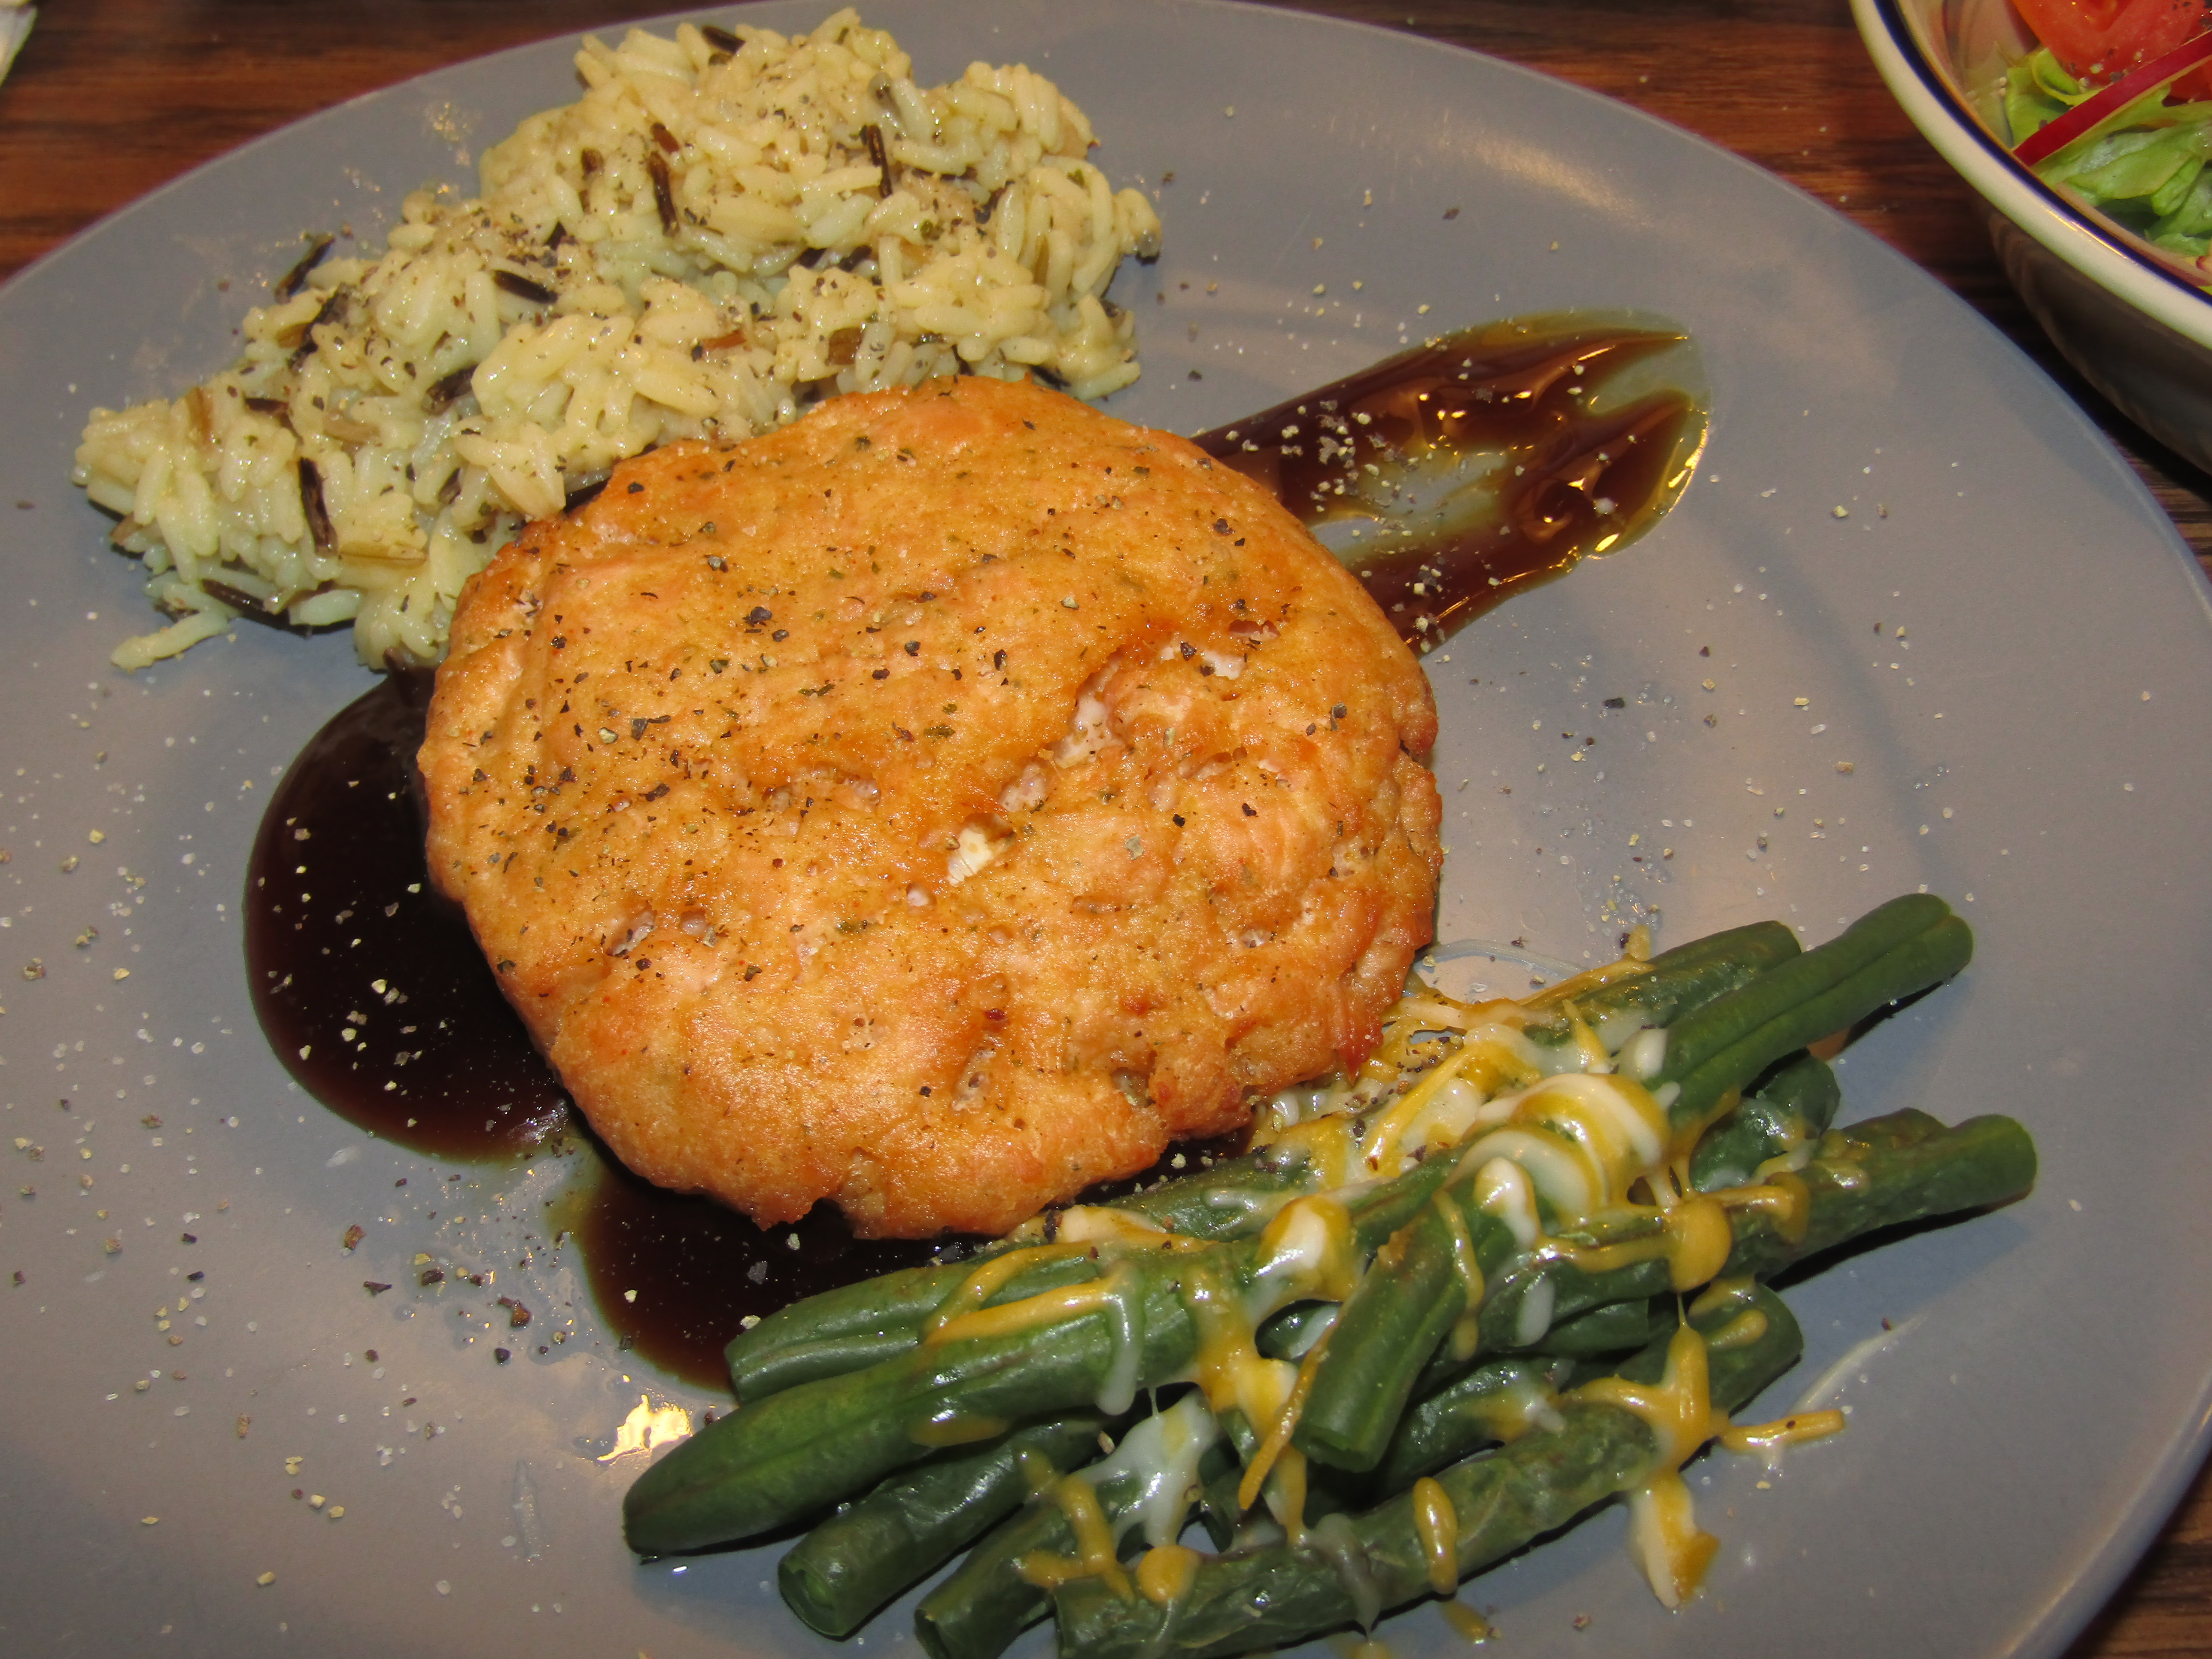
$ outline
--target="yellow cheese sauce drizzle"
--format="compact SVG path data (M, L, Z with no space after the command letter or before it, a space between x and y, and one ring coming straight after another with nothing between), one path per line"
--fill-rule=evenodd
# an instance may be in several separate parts
M1553 1058L1521 1034L1519 1018L1493 1018L1464 1033L1456 1047L1439 1060L1382 1115L1360 1144L1359 1157L1369 1173L1392 1174L1429 1138L1413 1133L1422 1119L1437 1109L1455 1082L1468 1095L1468 1103L1477 1107L1505 1091L1526 1088L1540 1081L1554 1067L1547 1063ZM1449 1125L1449 1139L1455 1142L1466 1124Z
M1662 1603L1673 1610L1695 1593L1717 1547L1717 1540L1696 1527L1692 1498L1679 1471L1683 1462L1709 1439L1737 1453L1762 1452L1771 1462L1781 1447L1827 1437L1843 1431L1846 1421L1838 1410L1801 1412L1765 1425L1735 1425L1711 1403L1707 1357L1709 1346L1724 1348L1755 1340L1764 1334L1765 1316L1747 1304L1710 1340L1686 1322L1670 1340L1665 1369L1658 1384L1638 1384L1620 1377L1598 1378L1573 1391L1574 1397L1613 1404L1634 1413L1650 1425L1658 1445L1653 1472L1628 1492L1631 1551ZM1691 1313L1703 1318L1734 1303L1748 1304L1754 1281L1745 1277L1717 1281L1691 1305Z
M1718 1437L1724 1449L1741 1454L1760 1452L1771 1455L1784 1446L1816 1441L1843 1432L1847 1425L1843 1412L1833 1408L1794 1413L1761 1425L1731 1425Z
M1303 1197L1285 1206L1261 1234L1251 1273L1255 1301L1249 1312L1253 1324L1295 1301L1317 1299L1341 1302L1359 1277L1351 1219L1343 1202L1326 1194Z
M1784 1239L1793 1243L1802 1241L1810 1218L1810 1190L1802 1177L1793 1171L1777 1170L1765 1176L1760 1184L1750 1187L1717 1189L1706 1195L1726 1210L1756 1209L1765 1212Z
M1012 1302L939 1319L927 1334L926 1341L932 1344L994 1338L1022 1333L1037 1327L1103 1309L1121 1294L1123 1283L1109 1272L1105 1277L1044 1291Z
M1049 1493L1060 1477L1060 1472L1048 1456L1032 1448L1023 1448L1018 1454L1017 1463L1031 1500L1040 1498Z
M1256 1502L1265 1480L1280 1456L1287 1450L1316 1370L1334 1329L1334 1326L1322 1335L1301 1361L1290 1395L1242 1475L1237 1497L1239 1510L1248 1510Z
M1411 1493L1415 1531L1428 1565L1428 1583L1437 1596L1446 1598L1455 1595L1458 1587L1457 1554L1459 1533L1456 1514L1447 1491L1432 1478L1424 1477L1416 1481Z
M939 1305L930 1321L924 1340L931 1341L943 1340L944 1330L967 1313L979 1310L1012 1278L1029 1267L1083 1254L1085 1246L1073 1245L1041 1245L1012 1250L987 1259L965 1277Z
M1150 1548L1137 1561L1136 1584L1139 1593L1156 1605L1166 1607L1180 1601L1189 1590L1201 1559L1197 1553L1179 1544L1171 1543Z
M1101 1412L1117 1416L1133 1403L1139 1375L1145 1336L1141 1282L1128 1261L1109 1257L1099 1278L989 1307L975 1307L948 1316L944 1310L966 1300L978 1300L1006 1279L1005 1272L986 1278L995 1260L969 1276L941 1306L924 1334L924 1346L1021 1334L1034 1328L1093 1312L1103 1312L1111 1318L1115 1355L1097 1396ZM1148 1236L1166 1242L1176 1236L1158 1233ZM971 1286L985 1285L979 1296L970 1297Z
M1770 1323L1763 1310L1754 1308L1745 1310L1720 1329L1707 1336L1708 1352L1724 1352L1756 1344L1766 1335Z
M928 1343L998 1337L1101 1311L1116 1319L1116 1373L1130 1368L1141 1337L1121 1251L1188 1249L1195 1255L1180 1291L1197 1328L1197 1352L1187 1372L1217 1419L1235 1409L1262 1436L1238 1486L1241 1509L1261 1499L1295 1543L1311 1538L1304 1522L1306 1461L1289 1443L1328 1336L1295 1365L1259 1354L1255 1333L1268 1316L1299 1300L1342 1301L1363 1274L1345 1205L1329 1191L1401 1167L1444 1144L1460 1146L1450 1188L1472 1187L1481 1208L1507 1222L1520 1245L1596 1273L1662 1258L1677 1293L1712 1282L1733 1249L1731 1211L1764 1210L1786 1238L1803 1236L1808 1191L1784 1158L1767 1162L1756 1185L1705 1194L1686 1191L1687 1151L1705 1126L1671 1126L1665 1099L1642 1085L1661 1052L1649 1031L1606 1031L1628 1058L1625 1075L1574 998L1644 971L1648 941L1619 962L1561 982L1530 1001L1464 1004L1425 989L1411 994L1387 1025L1383 1049L1355 1079L1322 1091L1324 1115L1297 1121L1298 1108L1260 1126L1255 1142L1296 1148L1324 1191L1285 1199L1267 1222L1247 1272L1237 1275L1204 1244L1113 1211L1078 1208L1061 1216L1060 1239L988 1260L960 1283L930 1322ZM1678 1607L1699 1583L1717 1541L1698 1529L1680 1464L1717 1434L1732 1449L1762 1451L1838 1431L1839 1413L1812 1413L1739 1430L1710 1404L1705 1338L1686 1324L1675 1334L1658 1384L1603 1377L1575 1392L1632 1411L1652 1429L1658 1451L1649 1475L1628 1493L1633 1552L1664 1605ZM1077 1536L1077 1554L1024 1559L1023 1576L1045 1588L1078 1576L1101 1576L1122 1595L1132 1591L1090 1483L1070 1476L1050 1486ZM1414 1487L1415 1523L1437 1595L1455 1592L1458 1521L1441 1486L1425 1478ZM1470 1358L1486 1285L1459 1206L1438 1193L1468 1311L1449 1338L1455 1356ZM1024 1267L1085 1250L1101 1261L1100 1277L995 1306L985 1305ZM1199 1557L1169 1540L1139 1559L1136 1590L1165 1607L1184 1594ZM1498 1404L1501 1430L1519 1431L1558 1416L1549 1389ZM980 1419L931 1421L912 1431L925 1444L957 1444L989 1431ZM1759 1340L1765 1316L1747 1305L1710 1338L1722 1350ZM1693 1306L1701 1317L1748 1295L1749 1280L1715 1281ZM1567 1015L1568 1041L1540 1046L1523 1032L1531 1015ZM1625 1223L1636 1235L1606 1243L1572 1243L1551 1235L1594 1223L1603 1235ZM1389 1271L1395 1237L1377 1254L1373 1270Z
M1628 1492L1632 1552L1663 1606L1676 1609L1697 1589L1719 1540L1696 1528L1692 1498L1679 1473L1681 1464L1706 1441L1728 1427L1726 1415L1714 1412L1710 1397L1705 1342L1697 1331L1685 1323L1669 1342L1664 1372L1657 1384L1641 1384L1617 1376L1598 1378L1573 1391L1576 1397L1614 1405L1638 1416L1650 1428L1658 1447L1651 1474Z
M1724 1266L1735 1243L1726 1209L1710 1194L1695 1194L1665 1210L1651 1212L1658 1226L1643 1237L1600 1246L1556 1245L1559 1256L1586 1273L1610 1273L1646 1261L1663 1259L1668 1262L1670 1287L1681 1293L1707 1283Z
M1256 1328L1269 1315L1292 1302L1316 1298L1341 1302L1358 1276L1349 1215L1340 1202L1324 1196L1299 1199L1280 1212L1261 1237L1249 1295L1243 1293L1212 1263L1200 1264L1184 1283L1184 1298L1198 1328L1198 1350L1190 1370L1218 1419L1234 1407L1255 1428L1270 1425L1270 1431L1240 1487L1240 1504L1248 1508L1265 1489L1270 1510L1294 1540L1302 1534L1305 1470L1304 1455L1286 1443L1296 1423L1300 1384L1310 1381L1321 1344L1300 1368L1260 1356L1255 1346Z
M1670 1287L1685 1293L1711 1281L1725 1264L1735 1245L1729 1214L1738 1210L1759 1210L1770 1216L1782 1237L1793 1243L1802 1239L1809 1221L1810 1191L1798 1176L1778 1170L1762 1185L1689 1194L1664 1208L1626 1205L1609 1206L1608 1220L1656 1224L1639 1236L1602 1245L1578 1245L1558 1240L1550 1243L1559 1257L1583 1271L1595 1273L1615 1271L1645 1261L1664 1259L1669 1263ZM1662 1174L1649 1183L1671 1195L1674 1185Z
M1062 1212L1057 1221L1056 1237L1060 1242L1084 1244L1109 1243L1142 1247L1172 1248L1171 1237L1157 1221L1136 1212L1100 1206L1077 1206Z
M1555 1430L1564 1424L1558 1409L1559 1397L1551 1385L1538 1380L1526 1380L1480 1400L1465 1403L1460 1409L1482 1424L1493 1438L1506 1444L1534 1429Z
M1354 1180L1358 1148L1349 1115L1332 1114L1311 1119L1270 1134L1255 1130L1254 1146L1286 1146L1302 1152L1316 1174L1316 1185L1325 1190L1343 1187Z
M1479 1346L1479 1316L1486 1291L1485 1280L1461 1208L1440 1191L1432 1197L1432 1206L1439 1212L1451 1230L1455 1271L1461 1282L1465 1306L1446 1339L1454 1358L1463 1361L1473 1358Z
M1255 1343L1255 1323L1248 1314L1235 1285L1210 1262L1186 1279L1183 1295L1197 1328L1198 1348L1189 1378L1198 1383L1218 1420L1233 1409L1242 1413L1247 1423L1255 1425L1273 1423L1279 1416L1296 1380L1296 1369L1286 1362L1262 1358Z
M1648 972L1650 942L1648 927L1639 923L1631 929L1620 958L1555 982L1528 997L1522 1006L1536 1012L1567 1004L1583 994Z
M1496 1630L1479 1611L1455 1600L1442 1602L1439 1611L1445 1622L1471 1645L1485 1644L1497 1634Z
M1697 1528L1692 1496L1679 1472L1668 1471L1656 1475L1628 1493L1631 1553L1662 1605L1674 1611L1696 1593L1718 1548L1718 1538Z
M1362 1148L1373 1171L1388 1174L1392 1148L1401 1157L1414 1149L1406 1131L1456 1081L1465 1082L1478 1098L1526 1086L1547 1075L1564 1071L1610 1072L1614 1066L1609 1046L1637 1036L1630 1013L1601 1033L1581 1020L1575 998L1649 971L1649 931L1632 929L1622 958L1559 981L1523 1002L1504 998L1466 1004L1417 981L1385 1018L1382 1042L1353 1078L1284 1091L1261 1109L1255 1122L1255 1145L1271 1145L1305 1121L1384 1107L1387 1114ZM1533 1016L1548 1022L1563 1011L1571 1023L1567 1042L1539 1044L1522 1034ZM1438 1037L1458 1033L1457 1047L1439 1051Z
M1074 1534L1076 1553L1072 1558L1040 1551L1020 1558L1016 1568L1027 1583L1048 1591L1079 1577L1098 1577L1125 1600L1131 1595L1130 1579L1116 1557L1115 1535L1090 1482L1079 1473L1065 1476L1053 1487L1052 1497L1067 1519Z
M1497 1054L1503 1045L1462 1041L1454 1050L1443 1057L1386 1111L1359 1146L1360 1159L1370 1172L1381 1172L1386 1158L1395 1154L1406 1131L1434 1098L1480 1055L1487 1059ZM1471 1086L1482 1086L1470 1078Z
M955 1413L944 1413L914 1425L909 1431L910 1437L920 1444L935 1449L973 1443L1001 1437L1012 1426L1010 1419L987 1415L963 1416Z

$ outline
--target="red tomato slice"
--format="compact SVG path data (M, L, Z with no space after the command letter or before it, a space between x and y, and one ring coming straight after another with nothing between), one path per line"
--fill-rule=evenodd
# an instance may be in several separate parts
M2014 4L2033 30L2072 75L2096 83L2164 54L2206 27L2212 7L2204 0L2014 0Z
M2021 162L2033 167L2128 112L2137 111L2136 120L2150 121L2149 100L2155 98L2162 106L2170 89L2194 76L2202 76L2212 64L2212 30L2206 30L2160 57L2149 60L2125 76L2114 79L2017 143L2013 152Z

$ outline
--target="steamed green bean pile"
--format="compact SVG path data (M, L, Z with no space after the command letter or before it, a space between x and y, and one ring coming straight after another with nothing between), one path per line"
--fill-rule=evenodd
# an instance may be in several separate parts
M736 1337L727 1354L739 1406L645 1471L625 1498L627 1540L642 1555L703 1550L811 1525L780 1567L785 1600L811 1626L841 1638L964 1552L916 1608L918 1635L935 1659L991 1659L1030 1624L1053 1616L1064 1654L1222 1655L1285 1646L1433 1595L1616 1495L1629 1504L1632 1553L1664 1603L1692 1595L1716 1541L1697 1529L1680 1467L1712 1437L1765 1444L1839 1428L1832 1413L1746 1431L1728 1421L1798 1358L1799 1329L1766 1279L1869 1231L2006 1202L2033 1185L2036 1152L2020 1124L1992 1115L1948 1127L1911 1109L1838 1128L1836 1078L1811 1051L1960 972L1972 953L1970 930L1936 897L1894 900L1810 951L1777 922L1741 928L1568 980L1525 1000L1462 1004L1415 985L1361 1074L1270 1107L1249 1152L1108 1203L1058 1211L963 1259L889 1274L798 1303Z

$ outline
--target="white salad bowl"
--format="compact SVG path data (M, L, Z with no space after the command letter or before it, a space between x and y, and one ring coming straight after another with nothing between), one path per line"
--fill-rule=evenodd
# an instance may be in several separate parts
M2212 471L2212 295L2132 250L2116 230L2014 159L1997 135L2004 67L2035 46L2007 0L1851 0L1857 26L1881 76L1915 125L1984 200L1994 245L2009 280L2060 351L2089 382L2147 431L2198 467Z

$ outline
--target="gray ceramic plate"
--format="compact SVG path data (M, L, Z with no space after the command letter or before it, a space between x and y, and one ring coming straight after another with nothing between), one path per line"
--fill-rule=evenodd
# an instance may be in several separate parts
M2039 1136L2045 1175L2025 1203L1838 1264L1796 1291L1811 1350L1768 1405L1820 1391L1852 1407L1850 1431L1783 1467L1708 1459L1692 1480L1723 1550L1699 1602L1664 1614L1622 1556L1617 1512L1503 1568L1475 1589L1518 1654L2056 1653L2149 1535L2194 1465L2212 1372L2212 1215L2200 1193L2212 1140L2194 1041L2212 926L2195 809L2212 796L2212 641L2201 580L2166 520L2075 407L1957 301L1844 222L1759 172L1632 112L1510 68L1377 31L1215 4L907 3L875 6L934 79L981 56L1044 69L1091 112L1112 173L1158 189L1169 252L1119 291L1142 315L1148 371L1118 412L1192 430L1352 368L1430 329L1509 313L1625 306L1680 317L1702 340L1715 392L1711 448L1683 506L1644 543L1483 621L1434 658L1449 830L1443 937L1512 939L1570 961L1606 954L1628 910L1658 909L1662 941L1773 913L1823 938L1847 915L1925 883L1974 920L1982 954L1966 979L1888 1024L1844 1065L1850 1110L2013 1111ZM176 388L224 360L237 317L310 226L376 223L427 179L463 179L483 141L568 92L568 45L554 41L361 100L245 149L97 228L0 293L0 505L9 532L0 659L7 690L0 1018L0 1649L29 1654L691 1654L820 1650L774 1599L769 1553L640 1567L621 1547L616 1507L637 1461L594 1462L640 1395L703 1405L616 1352L556 1255L528 1291L575 1324L574 1340L497 1367L484 1307L411 1289L418 1249L505 1266L553 1174L451 1172L356 1132L292 1090L249 1012L236 925L244 859L268 786L320 722L368 684L344 643L246 629L134 679L106 665L115 638L143 624L133 577L66 479L84 410ZM1388 1626L1396 1653L1457 1650L1433 1609ZM766 5L746 16L804 27L816 8ZM859 1640L911 1643L896 1613Z

